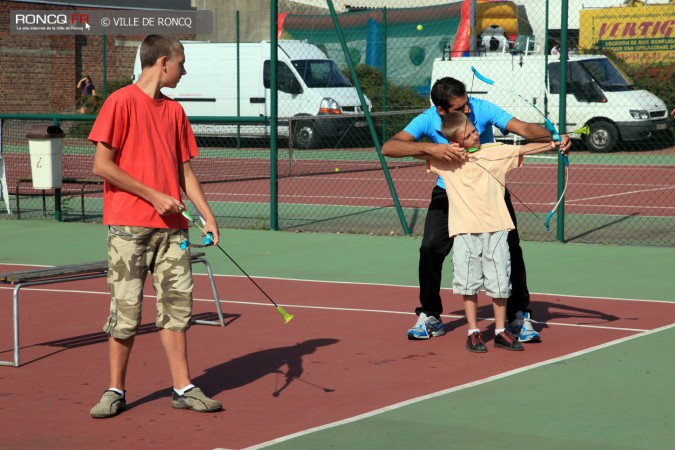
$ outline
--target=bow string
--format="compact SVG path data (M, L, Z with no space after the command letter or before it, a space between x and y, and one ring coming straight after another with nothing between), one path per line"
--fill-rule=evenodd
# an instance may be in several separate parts
M545 226L548 231L550 228L550 221L564 197L569 181L569 160L567 156L563 154L559 147L558 154L562 159L565 170L565 181L562 193L553 207L548 213L545 220ZM508 91L513 94L514 94L537 111L544 118L545 127L549 132L553 141L562 142L562 137L551 120L535 105L523 96L520 94ZM506 90L496 85L494 81L480 73L474 66L470 66L475 77L481 81L498 89Z

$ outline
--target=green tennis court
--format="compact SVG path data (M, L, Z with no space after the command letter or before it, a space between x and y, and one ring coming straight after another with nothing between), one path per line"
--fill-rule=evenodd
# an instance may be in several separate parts
M515 446L522 448L670 448L672 434L670 393L675 364L669 356L675 334L672 311L675 289L670 279L675 252L673 248L601 246L524 242L524 249L533 307L545 312L541 344L526 348L523 365L492 350L481 363L467 357L460 343L465 330L459 298L444 290L446 336L422 342L406 341L405 332L414 321L418 238L231 230L225 229L220 243L250 275L266 283L262 286L297 318L287 325L273 309L226 302L224 308L234 314L243 310L236 327L195 329L193 346L220 337L234 359L224 362L215 351L191 347L196 377L210 380L212 391L221 383L230 387L220 394L228 410L220 416L179 416L187 428L170 441L184 448L264 448L323 449L407 448L421 444L452 448ZM137 406L104 426L88 417L89 397L95 398L105 380L87 377L96 360L80 360L81 369L60 380L69 370L65 362L83 349L67 348L17 368L0 367L2 405L0 418L14 430L4 440L8 448L38 448L46 438L52 448L71 448L77 441L71 432L39 431L19 433L21 422L30 420L12 409L25 391L40 392L57 378L65 391L82 390L81 405L57 402L50 406L51 412L61 409L68 428L88 437L115 431L108 448L125 442L135 448L152 448L135 420L149 420L147 430L174 419L172 411L150 390ZM105 228L101 225L22 220L1 222L5 242L0 250L0 264L57 265L105 259ZM338 337L358 345L346 353L334 353L341 345L322 346L304 357L304 374L282 393L284 407L271 394L277 381L273 372L244 386L235 383L254 367L242 363L252 356L295 339ZM100 332L100 317L86 314L96 304L106 305L105 292L90 293L84 288L72 299L60 292L44 293L81 311L80 321L60 330L64 339L76 337L79 329ZM208 259L222 278L221 299L235 298L239 283L254 298L254 289L241 280L239 270L218 252L208 252ZM50 305L26 300L26 337L30 346L30 329L46 323L35 304ZM345 390L359 388L362 396L349 404L361 407L359 414L343 415L340 399ZM362 380L354 364L375 351L370 375ZM406 394L417 383L451 386L421 395ZM348 373L337 382L319 369L323 363L335 374L350 370L360 386L350 386ZM304 428L296 426L300 418L327 415L331 419ZM0 288L2 316L10 314L10 289ZM0 351L4 357L11 346L9 331L0 333ZM391 295L358 297L373 285ZM98 341L86 347L93 355L105 353L105 343ZM411 352L405 370L392 371L404 353ZM237 368L236 372L218 372L222 378L206 377L219 367ZM48 428L49 414L31 417ZM140 350L131 366L138 367L147 354ZM284 283L296 287L292 293L281 293ZM237 327L251 331L246 337L234 334ZM392 374L399 377L396 389L389 388ZM164 375L161 364L148 379ZM450 267L446 266L444 287L451 280ZM248 418L247 425L235 425L236 417ZM54 394L39 392L33 398L52 398ZM557 352L555 358L539 359L548 351ZM46 347L38 341L26 353ZM290 400L299 394L305 403L295 404ZM613 315L621 318L617 323L604 319ZM370 397L378 406L368 410ZM659 320L647 323L639 316ZM305 287L320 280L320 287ZM343 323L345 313L353 318ZM321 359L332 353L334 360Z

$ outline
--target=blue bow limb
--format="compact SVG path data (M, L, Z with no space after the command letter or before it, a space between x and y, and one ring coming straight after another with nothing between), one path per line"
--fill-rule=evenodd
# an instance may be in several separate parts
M547 231L550 231L550 221L555 212L555 208L554 207L547 215L545 221L545 227Z
M494 85L494 81L491 79L483 75L473 66L471 66L471 69L475 76L480 80L486 83L487 84Z
M210 232L208 232L203 238L203 245L208 246L213 245L214 243L213 238L213 234Z

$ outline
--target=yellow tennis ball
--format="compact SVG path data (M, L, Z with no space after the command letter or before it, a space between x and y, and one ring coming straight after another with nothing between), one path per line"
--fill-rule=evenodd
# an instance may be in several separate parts
M335 168L335 172L340 172L340 168Z
M416 28L418 31L422 31L423 29L423 25L419 24L418 24Z

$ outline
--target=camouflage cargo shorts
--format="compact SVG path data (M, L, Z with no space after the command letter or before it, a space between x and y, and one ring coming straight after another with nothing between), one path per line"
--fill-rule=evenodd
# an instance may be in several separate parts
M110 336L120 339L127 339L135 335L142 319L143 288L148 272L152 273L157 298L156 327L181 332L189 329L192 310L192 299L193 281L189 251L180 249L180 242L188 237L187 231L181 230L123 226L108 226L108 282L111 295L110 315L103 329Z

